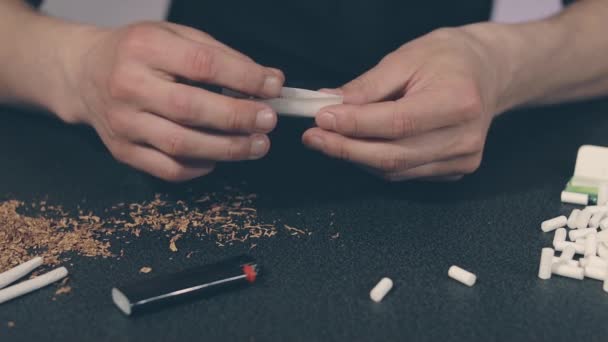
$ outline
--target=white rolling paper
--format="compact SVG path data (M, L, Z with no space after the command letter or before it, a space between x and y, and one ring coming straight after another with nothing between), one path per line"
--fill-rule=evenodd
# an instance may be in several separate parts
M278 114L287 116L304 117L314 118L317 113L324 107L343 103L343 97L338 95L331 94L304 89L283 87L279 98L263 99L251 98L252 100L262 102L267 104L275 110ZM223 89L222 92L225 95L238 98L250 98L249 96L227 89Z

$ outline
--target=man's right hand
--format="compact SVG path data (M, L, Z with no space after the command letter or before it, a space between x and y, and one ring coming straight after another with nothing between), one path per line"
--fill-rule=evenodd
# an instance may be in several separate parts
M269 150L270 142L266 134L276 127L277 116L269 106L256 102L224 96L179 82L184 79L228 88L259 97L278 97L285 78L281 71L259 65L244 55L217 41L205 33L187 27L169 23L141 23L115 30L87 30L80 45L65 64L65 73L71 97L63 112L57 114L67 122L81 122L92 126L115 158L124 163L168 181L184 181L210 173L218 161L252 160L263 157Z

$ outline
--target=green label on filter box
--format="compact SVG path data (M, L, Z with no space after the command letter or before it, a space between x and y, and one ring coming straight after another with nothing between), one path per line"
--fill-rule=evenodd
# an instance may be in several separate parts
M572 179L571 181L567 183L566 188L563 190L570 192L585 194L592 196L597 196L598 192L598 187L586 186L573 185Z
M570 180L567 184L562 195L562 201L567 193L576 194L589 196L586 200L588 205L594 205L600 202L603 206L608 200L608 147L589 145L584 145L579 148L573 177ZM585 199L578 199L570 198L578 204L582 204Z
M598 200L598 186L590 186L586 181L584 185L572 185L577 183L574 177L567 184L563 192L565 192L584 195L588 196L586 205L596 205ZM562 202L564 199L562 196Z

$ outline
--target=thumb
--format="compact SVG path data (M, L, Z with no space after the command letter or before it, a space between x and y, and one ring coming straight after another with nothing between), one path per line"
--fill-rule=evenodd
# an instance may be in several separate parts
M388 98L393 98L401 92L403 92L410 76L404 62L399 62L394 55L389 55L374 67L358 77L339 88L335 89L325 89L325 91L343 95L345 104L365 104L372 103L384 100Z

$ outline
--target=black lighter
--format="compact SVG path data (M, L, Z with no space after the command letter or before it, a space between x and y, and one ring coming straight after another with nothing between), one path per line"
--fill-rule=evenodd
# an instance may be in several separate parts
M199 296L209 296L230 289L253 283L259 273L259 266L251 256L241 255L217 263L195 267L171 274L163 275L118 287L112 289L112 297L114 302L121 311L127 315L134 314Z

